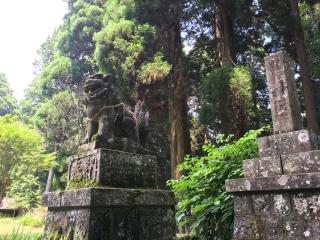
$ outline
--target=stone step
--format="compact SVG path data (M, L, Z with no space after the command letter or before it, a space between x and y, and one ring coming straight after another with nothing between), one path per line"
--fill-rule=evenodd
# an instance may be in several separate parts
M311 151L292 154L282 155L281 158L283 173L283 174L287 175L294 174L300 174L305 173L320 172L320 150L315 150L317 151Z
M317 173L313 173L290 175L284 175L264 177L252 178L248 178L234 179L226 180L225 186L228 192L250 192L254 191L258 192L269 191L292 190L307 189L316 189L320 188L320 172L315 172Z
M262 157L291 154L296 153L309 151L316 150L320 150L320 141L319 136L308 130L300 130L286 133L278 134L265 137L258 138L259 152L259 156Z
M282 175L282 170L280 156L271 156L269 157L263 157L259 159L255 159L245 160L243 161L244 171L244 175L246 178L263 177L273 176L278 175Z
M247 178L264 177L282 175L291 175L296 174L309 173L320 172L320 150L316 150L314 151L310 151L291 154L272 156L268 157L264 157L257 159L251 159L243 161L244 171L244 176Z

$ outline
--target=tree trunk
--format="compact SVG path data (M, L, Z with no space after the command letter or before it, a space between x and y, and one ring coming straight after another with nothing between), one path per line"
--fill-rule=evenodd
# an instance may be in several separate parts
M53 168L50 168L47 180L45 192L50 192L52 187L53 173Z
M231 66L236 64L236 59L234 45L233 22L227 3L224 1L219 0L216 1L217 9L216 7L217 14L215 14L215 23L214 28L215 36L217 41L216 50L216 57L217 65L221 67L224 66Z
M305 43L304 32L302 27L299 13L298 2L297 0L290 0L290 4L291 10L290 14L292 18L292 25L293 35L295 43L297 58L300 68L300 72L302 81L303 93L305 103L306 111L307 122L308 128L318 134L320 133L319 129L319 125L317 119L315 100L315 95L313 90L314 88L311 78L309 61L307 56Z
M169 82L169 109L170 131L170 142L171 164L171 177L178 180L181 174L177 169L177 165L182 162L186 154L190 153L191 149L190 136L188 124L187 88L187 82L188 78L184 68L185 64L183 56L181 35L180 22L179 15L180 17L180 9L179 3L173 2L171 5L171 14L173 14L172 21L169 26L168 32L169 48L169 58L172 65L172 76Z

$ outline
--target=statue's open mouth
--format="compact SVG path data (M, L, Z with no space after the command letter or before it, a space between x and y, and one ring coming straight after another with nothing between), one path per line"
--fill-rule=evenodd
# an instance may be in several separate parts
M85 93L89 95L92 95L98 92L102 87L101 83L99 81L93 80L88 80L85 82L84 89Z

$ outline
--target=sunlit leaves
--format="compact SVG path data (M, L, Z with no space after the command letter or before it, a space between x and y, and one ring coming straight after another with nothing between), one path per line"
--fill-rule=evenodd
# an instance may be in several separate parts
M182 171L186 173L180 180L169 182L179 200L177 218L180 224L188 226L193 230L195 230L207 239L219 239L227 240L231 239L233 227L233 199L232 194L226 192L224 180L238 178L243 176L242 160L254 158L258 156L258 146L256 140L257 136L264 130L262 129L255 131L251 131L234 143L231 137L219 136L219 146L211 144L202 146L206 154L202 157L195 157L187 156L184 161L179 167Z
M13 93L10 87L5 74L1 73L0 74L0 116L2 116L6 114L11 114L13 113L15 108L16 108L17 102L15 98L13 97Z
M9 115L0 117L0 190L0 197L10 184L10 173L15 166L23 164L27 166L30 172L47 169L52 166L55 156L54 154L46 154L46 144L42 135L37 131L25 125Z

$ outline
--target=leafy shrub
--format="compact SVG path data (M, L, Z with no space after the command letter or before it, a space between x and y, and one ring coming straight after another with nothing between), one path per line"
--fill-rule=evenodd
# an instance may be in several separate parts
M231 137L225 137L221 136L217 141L217 146L211 144L202 146L206 154L204 157L193 157L187 156L179 168L186 173L180 180L175 180L168 182L175 193L179 202L178 205L177 219L181 227L182 225L197 233L197 237L202 237L199 239L223 240L227 240L231 239L233 227L233 198L232 194L226 192L225 185L225 180L230 179L239 178L243 176L242 160L258 157L257 135L261 133L263 129L251 131L234 143Z

